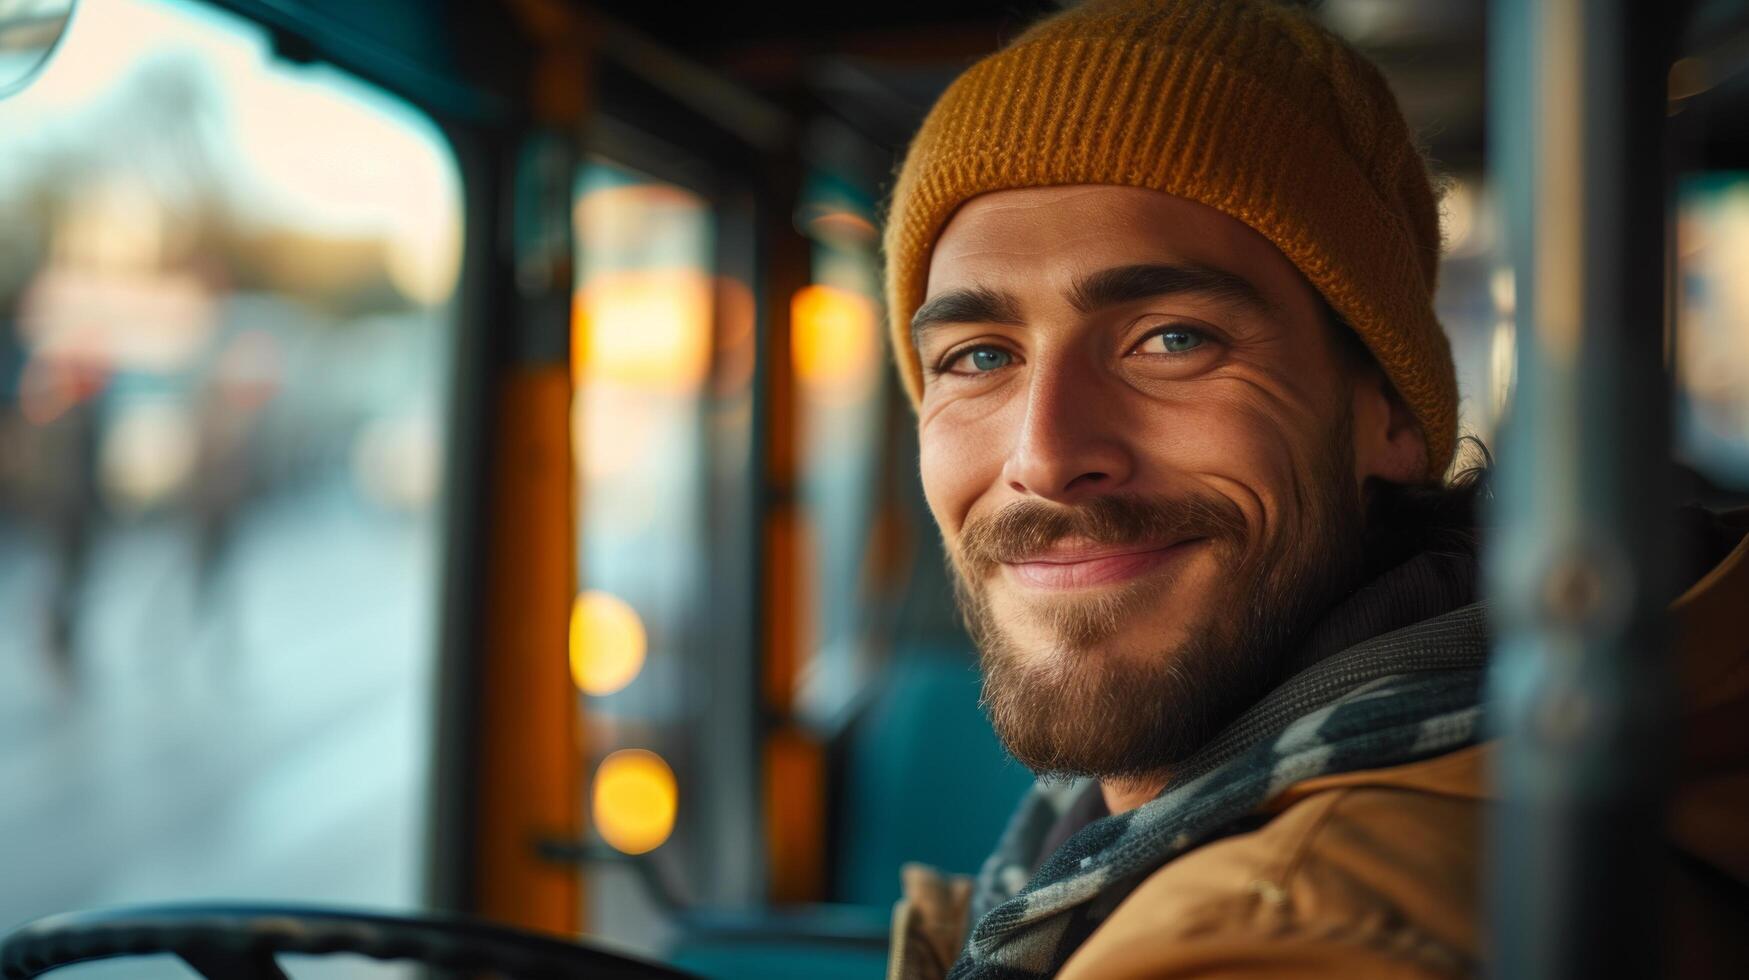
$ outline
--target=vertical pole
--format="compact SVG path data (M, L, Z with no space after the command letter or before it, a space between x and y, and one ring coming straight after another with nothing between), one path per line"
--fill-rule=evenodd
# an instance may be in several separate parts
M577 577L575 471L572 457L570 340L572 283L571 196L578 160L568 126L541 129L524 139L510 185L512 204L511 236L517 291L514 346L500 375L484 569L485 626L479 671L478 798L474 801L476 861L472 913L497 922L566 935L575 934L583 924L582 878L573 865L545 861L535 845L541 839L576 840L583 833L579 698L569 671L566 642Z
M1502 802L1489 831L1489 912L1495 977L1552 978L1654 974L1659 950L1657 889L1673 710L1672 680L1665 658L1664 606L1670 596L1665 550L1671 518L1667 369L1663 358L1666 177L1662 152L1670 7L1631 0L1495 0L1490 21L1490 167L1500 189L1516 286L1516 393L1502 436L1496 527L1487 570L1498 641L1491 682L1495 726L1505 741L1493 779Z
M465 207L464 252L456 305L457 326L443 480L444 546L434 718L425 901L436 910L461 913L473 911L478 862L475 802L479 795L482 654L485 614L483 569L490 539L491 460L497 452L495 415L501 365L507 356L507 333L496 326L515 317L514 273L510 252L501 242L510 165L503 147L516 139L513 129L451 127L449 133L461 171Z
M778 903L817 901L824 895L826 750L817 737L796 720L795 691L812 639L806 625L810 616L806 526L799 499L802 463L798 445L799 407L791 354L792 298L810 281L808 242L794 228L793 217L801 185L800 163L791 147L768 173L763 196L760 308L764 327L756 381L763 497L759 608L762 619L761 704L764 711L761 782L769 899Z
M536 846L543 839L575 840L583 831L580 699L571 681L565 646L577 575L576 490L572 455L570 354L573 277L572 193L578 161L577 133L589 116L593 49L569 8L543 0L519 0L511 9L532 44L525 77L528 115L488 131L455 131L468 205L460 317L453 453L446 470L450 517L432 800L428 900L436 907L531 929L573 936L584 924L584 881L572 865L545 861Z
M708 415L710 473L708 487L710 587L706 621L712 638L700 648L701 682L711 694L700 704L693 751L710 762L695 774L694 805L681 815L704 860L694 869L704 902L745 907L766 900L765 852L761 832L761 673L757 571L765 504L758 492L765 480L753 407L757 399L755 371L765 339L759 336L755 291L759 286L759 203L738 167L727 191L716 200L714 351Z

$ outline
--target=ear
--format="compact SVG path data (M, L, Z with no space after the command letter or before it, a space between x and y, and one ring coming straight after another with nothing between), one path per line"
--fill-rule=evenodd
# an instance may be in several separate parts
M1374 477L1391 483L1413 485L1425 482L1428 452L1424 436L1417 421L1380 370L1356 371L1352 408L1356 484L1363 488Z

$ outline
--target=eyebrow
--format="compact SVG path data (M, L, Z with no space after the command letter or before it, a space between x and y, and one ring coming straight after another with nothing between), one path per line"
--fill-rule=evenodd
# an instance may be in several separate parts
M996 291L987 287L977 286L947 291L929 300L913 315L911 327L914 341L918 341L931 329L938 326L957 323L1000 323L1017 325L1022 322L1015 299L1011 294Z
M1271 309L1271 305L1250 281L1232 272L1200 266L1175 264L1133 264L1105 269L1077 278L1066 297L1075 310L1083 315L1135 301L1173 295L1196 294L1259 311ZM914 315L911 326L914 344L933 328L952 323L989 323L1020 324L1019 304L1013 295L981 286L947 291L927 301Z

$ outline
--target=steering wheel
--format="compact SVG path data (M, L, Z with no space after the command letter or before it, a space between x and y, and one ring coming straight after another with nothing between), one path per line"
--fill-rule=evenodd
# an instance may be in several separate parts
M114 957L172 953L208 980L290 980L275 961L276 954L357 954L380 960L410 960L449 970L491 970L525 980L699 980L693 975L658 964L529 932L452 917L397 915L316 907L188 904L144 906L56 915L25 924L0 943L0 978L26 980L66 965Z

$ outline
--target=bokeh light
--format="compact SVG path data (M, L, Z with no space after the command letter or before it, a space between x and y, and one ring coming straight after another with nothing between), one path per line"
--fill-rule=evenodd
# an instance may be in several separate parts
M649 180L606 163L594 162L584 168L573 215L579 253L579 277L573 321L574 374L579 387L605 385L670 395L696 394L709 372L712 354L713 283L709 272L709 207L702 198L677 186Z
M615 751L603 760L596 773L592 794L594 824L601 837L612 847L626 854L641 854L653 850L666 841L673 829L677 812L678 794L675 777L667 763L655 753L640 748Z
M868 218L851 210L827 204L811 206L803 224L810 236L828 241L843 242L852 245L871 245L879 239L879 230Z
M619 270L595 276L577 295L574 317L574 372L579 385L605 381L635 388L684 393L699 389L709 370L711 355L712 282L702 271L683 268Z
M877 333L878 316L874 303L866 297L846 289L816 283L799 290L792 300L792 357L797 376L813 398L831 401L855 401L863 397L883 366Z
M626 687L638 674L645 660L647 641L645 628L638 614L628 603L614 595L596 590L588 590L578 595L573 605L569 633L570 663L574 682L585 693L598 696L614 693Z

